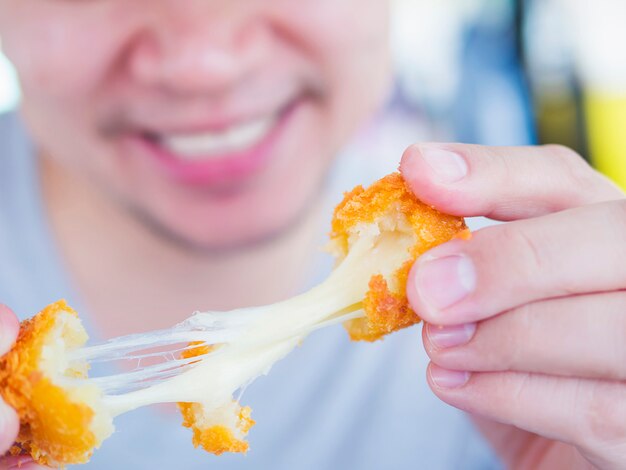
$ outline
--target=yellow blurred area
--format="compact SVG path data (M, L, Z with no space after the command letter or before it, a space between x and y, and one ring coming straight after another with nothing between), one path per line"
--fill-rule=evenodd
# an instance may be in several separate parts
M601 91L589 90L584 95L589 144L592 160L597 169L615 181L622 189L626 190L626 94L618 95Z

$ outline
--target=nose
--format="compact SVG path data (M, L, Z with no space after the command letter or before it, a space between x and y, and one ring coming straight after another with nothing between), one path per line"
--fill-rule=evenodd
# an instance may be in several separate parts
M220 93L252 74L264 62L269 50L269 35L256 2L247 0L151 0L152 9L151 20L135 38L128 55L129 70L134 79L141 84L156 87L177 95L191 95Z

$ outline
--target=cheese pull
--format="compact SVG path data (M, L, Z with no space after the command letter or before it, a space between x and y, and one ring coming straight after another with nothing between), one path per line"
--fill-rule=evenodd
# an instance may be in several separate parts
M455 237L466 237L468 233L463 219L443 214L418 200L408 188L400 174L393 173L366 189L360 186L349 192L335 210L328 249L337 259L336 267L324 282L303 294L275 304L223 312L197 312L185 321L169 329L115 338L103 344L87 345L87 335L74 311L62 301L48 307L34 317L22 323L18 339L12 350L0 360L0 393L6 402L16 409L21 421L20 434L11 452L29 454L39 463L56 466L87 462L94 451L114 430L113 421L116 416L140 407L161 403L178 403L183 416L183 425L192 429L193 444L213 453L246 452L249 447L246 437L254 423L250 408L239 403L243 389L297 347L310 332L321 328L343 323L352 340L376 341L393 332L420 322L418 314L410 309L405 292L408 273L416 258L428 250ZM136 362L136 367L107 375L89 374L90 367L102 362L117 363Z

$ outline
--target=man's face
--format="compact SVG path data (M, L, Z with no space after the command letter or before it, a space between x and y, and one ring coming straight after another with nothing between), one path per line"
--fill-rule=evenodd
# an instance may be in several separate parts
M366 117L381 103L388 81L387 0L0 0L0 30L4 51L17 67L23 89L23 113L41 151L152 225L189 244L214 248L253 242L287 229L315 196L333 156Z

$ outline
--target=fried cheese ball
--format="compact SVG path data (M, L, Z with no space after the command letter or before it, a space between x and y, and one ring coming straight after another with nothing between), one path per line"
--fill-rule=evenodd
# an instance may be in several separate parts
M336 208L332 222L331 241L335 255L340 262L345 258L356 240L364 236L371 236L371 227L376 226L375 236L386 232L397 235L398 240L403 239L409 246L406 260L389 279L380 274L376 274L371 277L368 290L363 301L363 306L366 316L346 323L346 328L352 340L373 342L388 334L419 322L420 318L410 307L405 293L408 274L417 257L430 249L455 237L466 237L469 232L462 218L444 214L418 200L399 173L394 173L383 178L365 190L361 185L345 195L344 199Z
M71 379L87 377L87 364L67 363L66 351L83 346L88 338L75 312L63 300L49 306L34 317L22 323L16 343L10 352L0 359L0 393L5 402L15 409L20 419L19 437L10 452L15 455L24 453L30 455L37 463L54 467L87 462L95 449L113 432L112 418L102 407L100 389L83 381L76 387Z

